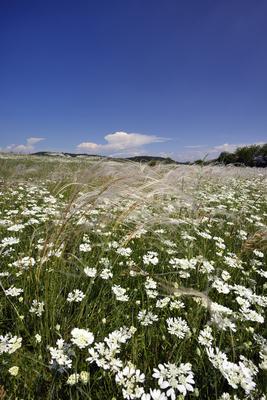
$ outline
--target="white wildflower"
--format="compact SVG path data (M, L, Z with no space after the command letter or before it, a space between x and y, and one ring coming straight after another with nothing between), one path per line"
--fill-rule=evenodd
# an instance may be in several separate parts
M79 248L80 252L90 252L92 249L91 245L88 243L84 243L80 244Z
M94 335L89 331L85 329L74 328L71 332L72 337L71 341L75 344L81 349L82 349L88 346L93 343L94 339Z
M209 347L211 347L213 339L212 332L212 330L210 326L206 326L203 330L200 331L198 338L199 343L204 346Z
M164 364L159 364L158 369L154 368L153 377L158 380L158 384L161 389L165 389L167 397L169 397L173 400L177 399L177 394L180 393L186 397L187 392L191 392L194 391L193 384L194 386L194 375L191 369L191 363L183 363L177 366L175 364L167 363Z
M18 232L24 229L24 225L22 224L17 224L13 225L6 229L9 230L7 231Z
M12 354L21 347L22 343L22 338L15 336L13 336L9 333L4 336L0 335L0 355L4 353L7 353Z
M17 376L19 371L19 367L18 366L14 366L10 368L9 367L8 373L9 371L10 375L15 376Z
M116 249L116 253L120 255L125 257L129 257L132 253L132 249L128 247L129 248L119 247Z
M124 302L129 300L129 296L126 293L127 291L128 290L123 288L119 285L114 285L113 287L112 285L112 290L115 295L117 300L120 301Z
M36 334L35 337L36 342L39 343L41 342L42 338L40 334Z
M258 257L261 258L265 257L264 256L264 253L256 249L254 251L253 249L253 254Z
M44 311L44 303L43 301L39 302L38 302L35 298L32 303L32 305L29 311L32 313L36 314L39 318L41 316Z
M158 321L158 317L157 315L152 313L152 312L145 310L143 310L138 313L137 319L140 321L141 325L146 326L151 325L155 322Z
M79 379L79 374L75 373L73 374L72 374L68 377L67 384L71 386L72 386L77 383L78 383Z
M11 246L15 244L17 244L21 241L18 238L14 237L7 237L3 239L2 240L0 246L3 247L7 246Z
M80 373L80 377L79 375L80 380L83 384L87 384L88 383L90 378L90 374L86 371L81 371Z
M97 269L95 268L91 268L88 267L84 268L84 273L89 277L93 278L95 277L97 273Z
M72 302L81 302L85 296L85 294L80 290L78 289L76 289L74 290L68 294L67 301L71 303Z
M173 335L177 336L179 339L183 339L184 338L190 334L190 329L186 321L179 317L177 318L168 318L166 321L168 326L167 327L168 332Z
M51 355L51 359L50 364L54 364L55 361L60 367L67 368L71 368L72 364L72 360L69 358L68 353L68 349L63 339L58 339L56 343L57 347L49 347L49 350Z
M23 293L23 289L21 288L17 288L13 286L12 285L9 289L5 290L5 292L6 296L17 297L22 293Z
M155 266L156 265L157 265L159 261L158 257L158 253L153 251L148 251L146 255L143 256L143 261L144 265L150 265L150 264Z
M105 268L101 271L100 276L103 280L107 280L113 277L113 275L112 271L108 268Z

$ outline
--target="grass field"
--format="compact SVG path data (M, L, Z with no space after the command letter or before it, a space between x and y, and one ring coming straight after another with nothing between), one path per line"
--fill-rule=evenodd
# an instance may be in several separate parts
M153 167L127 162L56 159L5 155L0 160L0 399L28 400L39 399L63 400L68 399L114 400L127 399L157 400L196 399L246 399L265 400L267 391L267 329L266 325L267 283L266 251L267 247L267 171L262 169L212 166L179 166L157 165Z

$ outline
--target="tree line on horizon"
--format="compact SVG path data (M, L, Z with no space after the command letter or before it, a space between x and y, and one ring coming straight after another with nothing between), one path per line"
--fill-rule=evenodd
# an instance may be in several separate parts
M243 164L250 167L257 166L262 167L267 165L267 143L261 145L255 145L240 147L237 148L234 153L222 152L218 158L218 161L227 164Z
M238 165L242 165L252 167L267 167L267 143L260 145L255 144L248 146L239 147L233 152L221 152L217 159L207 161L203 160L197 160L193 163L205 165L213 163L218 163L226 165L231 164Z
M200 165L221 164L226 165L230 164L238 166L259 167L267 167L267 143L261 145L257 144L239 147L232 153L227 151L221 152L219 156L215 159L207 160L206 158L193 161L189 161L183 162L174 160L169 157L151 156L146 155L129 157L127 158L115 158L106 156L94 155L71 153L61 153L62 156L75 157L73 158L82 156L87 157L95 157L120 161L130 161L147 163L151 166L154 166L158 164L177 164L190 165L195 164ZM32 156L45 156L54 155L53 152L45 151L41 151L39 152L31 153Z

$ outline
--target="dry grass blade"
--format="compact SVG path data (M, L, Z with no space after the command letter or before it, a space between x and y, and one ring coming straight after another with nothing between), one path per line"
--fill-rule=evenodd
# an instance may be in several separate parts
M6 394L6 392L4 386L0 386L0 400L3 400L5 398Z
M267 251L267 230L261 230L257 232L253 235L254 236L249 237L244 243L242 251L246 251L250 250L251 251L255 249L263 251Z

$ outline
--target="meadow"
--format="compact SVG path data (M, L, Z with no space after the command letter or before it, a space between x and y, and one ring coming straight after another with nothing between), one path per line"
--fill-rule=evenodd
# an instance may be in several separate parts
M217 400L244 399L265 400L267 391L267 331L266 318L267 296L267 201L267 169L213 166L143 165L139 163L44 157L0 155L0 399L29 400L42 399L61 400L68 399L113 400L132 399L151 400L204 399Z

